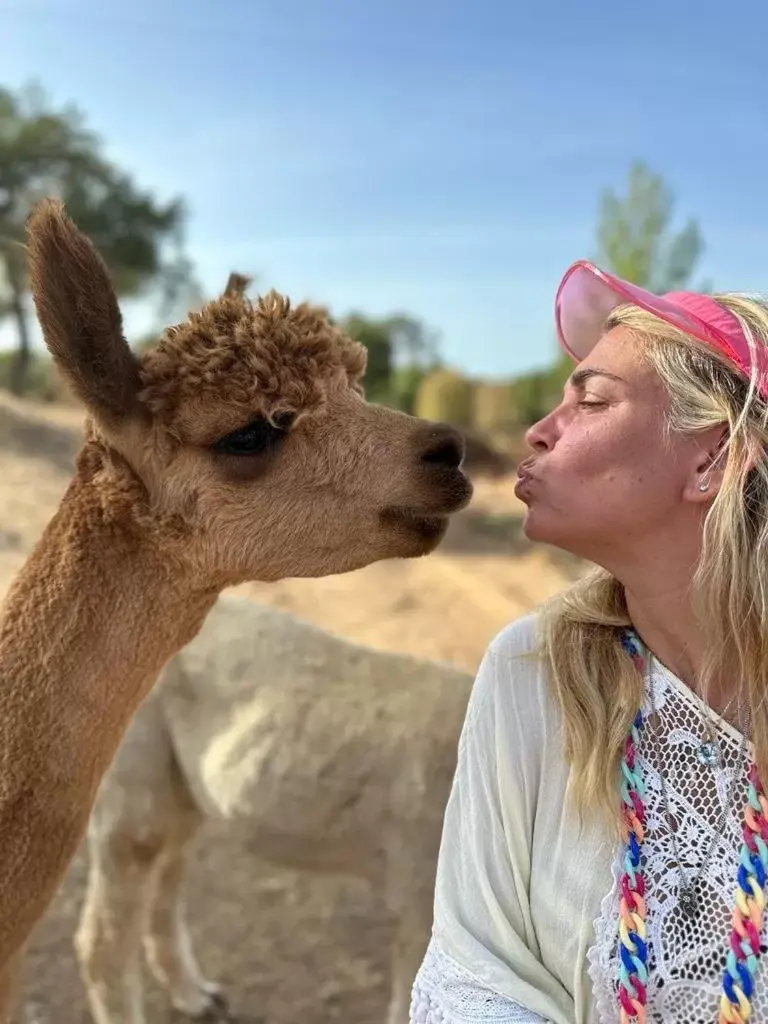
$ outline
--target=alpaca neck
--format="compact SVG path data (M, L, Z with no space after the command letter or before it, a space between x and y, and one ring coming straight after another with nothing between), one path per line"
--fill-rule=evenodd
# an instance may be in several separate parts
M0 847L3 851L3 870L0 874L0 968L18 948L49 902L82 837L101 777L110 763L132 715L166 663L197 632L216 597L216 590L200 590L180 563L176 565L129 520L109 517L92 482L77 475L38 545L17 577L0 612L0 691L3 695L0 719Z

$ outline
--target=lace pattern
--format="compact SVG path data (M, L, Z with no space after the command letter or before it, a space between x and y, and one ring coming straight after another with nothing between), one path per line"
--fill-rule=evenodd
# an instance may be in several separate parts
M511 1000L492 992L444 952L433 938L429 945L413 987L409 1023L414 1024L546 1024L545 1019Z
M747 781L741 757L741 735L727 723L711 714L721 753L721 767L710 767L697 760L698 747L706 735L701 701L678 680L659 666L653 675L658 720L654 722L647 694L644 712L650 717L638 751L646 784L647 829L644 847L649 948L648 1024L671 1024L674 1020L694 1024L710 1024L717 1019L721 982L728 946L741 835L741 824ZM618 967L617 925L619 902L618 880L621 872L620 850L613 865L613 885L603 900L595 928L595 941L588 958L598 1024L614 1024L617 1019L615 985ZM656 765L655 749L662 751L672 825L676 829L678 849L689 879L696 875L711 843L735 771L740 773L730 813L704 873L696 885L701 908L698 917L690 921L677 906L679 872L665 813L661 781ZM768 987L764 966L760 966L752 999L752 1024L768 1024ZM655 727L659 737L657 749L649 732Z

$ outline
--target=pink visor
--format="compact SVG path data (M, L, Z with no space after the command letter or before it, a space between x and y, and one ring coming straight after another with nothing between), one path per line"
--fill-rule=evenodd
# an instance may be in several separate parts
M712 348L732 362L747 380L751 379L753 364L756 369L756 387L764 399L768 400L768 348L758 341L750 341L735 316L710 296L689 292L672 292L659 296L601 270L586 260L578 260L566 271L559 285L555 302L555 315L558 340L566 352L578 362L587 356L604 332L604 321L616 306L626 303L636 305Z

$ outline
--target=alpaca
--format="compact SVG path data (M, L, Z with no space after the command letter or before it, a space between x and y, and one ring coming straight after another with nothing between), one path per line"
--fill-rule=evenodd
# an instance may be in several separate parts
M27 222L30 284L44 338L58 369L85 407L89 418L72 480L52 520L16 578L0 611L0 670L3 700L0 722L0 1021L8 1017L14 970L33 925L45 911L85 831L98 786L132 716L170 658L197 633L222 588L242 582L341 573L387 558L426 555L441 541L449 516L470 501L471 488L461 468L463 442L455 430L365 402L360 383L365 367L365 348L339 333L322 311L271 293L252 303L239 293L241 282L164 334L156 347L138 357L124 339L121 315L105 264L88 238L76 228L59 202L44 199Z
M245 831L254 854L283 866L360 876L381 890L396 923L392 949L389 1024L407 1022L411 987L430 935L435 868L444 811L455 767L457 747L473 677L456 667L358 646L283 612L227 594L218 600L199 635L168 664L158 685L138 711L99 790L87 833L90 856L88 887L74 943L95 1024L143 1024L141 950L177 1010L199 1018L226 1008L218 987L205 979L198 968L185 922L182 892L186 846L205 817L229 820Z

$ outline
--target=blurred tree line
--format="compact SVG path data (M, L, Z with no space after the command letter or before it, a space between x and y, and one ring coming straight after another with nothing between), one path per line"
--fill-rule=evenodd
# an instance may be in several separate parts
M82 113L74 107L53 108L40 86L32 85L15 92L0 87L0 322L11 321L18 341L14 351L0 352L0 387L52 400L66 397L44 352L32 346L29 322L31 314L24 248L24 223L31 206L43 195L62 197L74 219L93 239L108 264L120 297L155 298L160 322L175 320L205 301L184 247L185 207L179 196L162 204L104 156L102 141L86 127ZM442 363L437 335L418 319L401 312L375 318L355 310L338 319L338 325L368 348L366 388L369 399L490 436L515 435L556 404L572 365L553 344L552 362L542 368L507 380L477 381ZM630 169L624 194L605 188L599 201L594 262L639 285L661 292L687 286L704 246L697 223L691 220L675 233L672 229L674 198L660 176L638 161ZM155 337L137 340L141 348Z
M74 106L55 108L38 85L32 84L16 92L0 86L0 320L11 320L15 329L18 347L0 362L1 383L18 394L41 386L47 369L31 345L29 293L24 246L26 217L36 201L45 195L61 197L79 226L94 240L110 268L118 292L123 298L154 293L163 309L182 303L196 291L192 267L184 249L185 208L180 197L161 204L104 156L102 140L87 128L82 113Z

